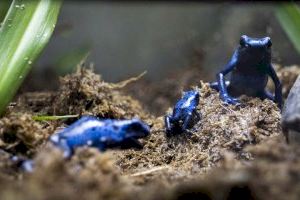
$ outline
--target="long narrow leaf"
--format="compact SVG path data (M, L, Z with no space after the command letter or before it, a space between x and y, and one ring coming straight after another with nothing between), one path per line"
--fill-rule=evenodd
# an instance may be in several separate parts
M5 16L9 8L11 2L8 0L1 0L0 3L0 23L1 23Z
M298 52L300 53L300 8L294 3L282 3L276 10L276 16L284 30L287 34L289 38Z
M55 26L61 5L61 1L55 0L14 0L11 5L0 29L0 114L2 114L8 104L14 96L19 87L30 69L33 63L39 55L49 40Z

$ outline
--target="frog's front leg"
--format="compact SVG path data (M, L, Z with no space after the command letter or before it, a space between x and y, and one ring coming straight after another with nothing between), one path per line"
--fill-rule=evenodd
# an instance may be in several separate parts
M263 94L261 95L264 100L266 98L272 100L270 101L275 101L274 97L272 93L266 90L265 90Z
M217 74L217 80L220 94L220 98L226 103L231 104L238 104L239 102L238 100L232 97L228 94L227 88L224 75L225 76L235 68L237 63L237 52L235 52L229 63L228 63L222 71Z
M184 132L190 127L192 118L192 113L188 113L187 116L186 116L182 126L182 131Z
M193 114L195 117L195 121L197 122L201 120L202 116L199 112L198 113L196 109L195 111L194 109Z
M171 117L168 115L166 117L165 115L164 122L165 120L166 134L168 136L170 136L172 131Z
M121 145L121 148L127 149L129 148L142 149L143 147L143 146L137 139L131 138L127 138L129 139L124 140Z
M275 98L274 96L275 101L278 105L281 110L283 101L282 94L282 85L271 63L269 66L269 68L268 73L272 79L274 83L275 87Z
M209 86L213 89L217 90L219 93L219 85L217 81L209 83ZM230 81L225 81L226 87L226 88L230 85Z
M65 158L69 158L73 155L73 151L72 147L71 147L68 145L66 140L64 139L58 140L59 135L53 135L50 140L51 141L53 145L57 147L63 151L63 157Z
M63 157L67 159L71 158L71 156L72 156L74 152L71 148L67 147L63 148Z

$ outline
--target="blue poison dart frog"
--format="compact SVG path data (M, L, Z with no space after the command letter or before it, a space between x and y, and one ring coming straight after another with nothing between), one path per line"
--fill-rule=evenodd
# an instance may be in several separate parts
M100 120L94 117L89 116L85 116L80 119L71 125L60 132L51 136L50 141L56 146L60 148L63 152L66 159L73 155L74 150L78 147L86 146L97 147L100 151L104 151L108 148L120 147L123 148L128 148L132 147L137 148L142 148L142 146L138 139L148 136L150 133L150 127L138 119L124 120L114 120L110 119Z
M239 104L239 100L232 97L237 97L243 94L254 97L258 97L262 99L266 98L276 102L281 109L282 105L282 86L271 63L271 49L272 43L270 37L257 38L253 38L243 35L240 39L240 45L235 51L231 59L224 69L217 74L217 82L211 83L211 87L219 91L221 100L228 104ZM275 97L270 92L265 89L268 81L268 76L270 76L275 86ZM231 72L230 80L226 82L224 76Z
M69 158L73 155L74 151L77 147L88 146L95 147L99 149L100 151L104 151L108 148L112 148L116 147L123 148L142 148L141 143L137 140L140 138L147 137L150 133L150 128L148 125L137 119L125 120L110 120L112 119L98 120L97 118L90 116L85 116L80 119L71 125L60 132L51 136L50 138L50 142L63 151L64 158ZM30 159L26 159L18 156L13 156L11 159L16 165L24 171L30 173L34 171L35 165L34 161Z
M168 136L168 137L172 135L179 134L186 131L191 128L201 119L201 115L197 112L197 105L199 104L199 100L200 96L198 91L194 90L189 91L184 93L182 98L177 102L173 110L173 111L172 115L169 115L165 116L166 135Z

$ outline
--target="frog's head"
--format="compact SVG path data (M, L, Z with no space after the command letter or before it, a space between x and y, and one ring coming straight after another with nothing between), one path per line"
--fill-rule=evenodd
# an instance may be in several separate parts
M192 92L196 101L199 102L200 96L199 92L195 90L193 91Z
M192 98L194 101L199 102L200 96L199 92L196 90L189 90L191 91L184 92L184 96L190 98Z
M134 138L136 139L146 137L150 134L150 127L146 124L138 119L133 119L128 121L130 122L126 125L125 130L125 135L124 137L128 139L129 138Z
M242 35L240 39L240 43L239 52L240 56L242 56L245 60L249 60L247 58L251 59L252 61L253 59L264 60L269 61L271 58L271 49L272 43L270 37L256 38L252 38L245 35Z

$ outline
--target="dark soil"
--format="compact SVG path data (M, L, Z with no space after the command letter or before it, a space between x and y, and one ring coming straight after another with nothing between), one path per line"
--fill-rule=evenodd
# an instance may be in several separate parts
M167 139L164 131L163 116L154 117L151 113L160 114L166 113L165 106L170 106L174 99L180 97L179 86L174 87L172 91L177 91L175 97L168 86L160 84L162 94L170 94L171 99L162 104L162 108L157 112L159 106L153 104L156 111L150 113L144 110L151 110L151 105L146 109L138 101L127 95L124 86L137 78L117 84L107 83L102 80L100 76L87 69L81 68L75 73L62 78L59 90L45 93L29 93L21 95L9 108L4 117L0 119L0 195L0 199L137 199L275 199L299 199L300 193L300 152L297 146L287 145L283 136L280 123L281 115L276 105L272 101L246 97L241 97L243 104L239 106L226 106L222 104L216 91L209 88L208 84L198 81L193 84L195 89L199 90L201 94L198 110L202 115L202 120L195 126L195 130L191 133ZM141 140L145 147L141 150L110 150L102 152L92 148L79 148L70 160L64 160L60 151L46 142L49 136L77 119L71 118L66 120L40 121L33 120L31 116L48 115L69 115L71 114L89 114L104 118L115 118L119 119L137 117L142 119L152 126L150 137ZM15 154L23 158L33 158L36 164L34 173L25 173L20 170L17 162L11 160ZM147 93L152 98L168 98L157 93L158 89L152 89L153 93ZM288 88L287 82L283 81L284 87ZM140 91L146 86L141 84ZM148 102L141 99L143 104ZM185 82L178 79L178 83ZM139 90L136 85L134 91Z

